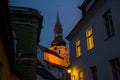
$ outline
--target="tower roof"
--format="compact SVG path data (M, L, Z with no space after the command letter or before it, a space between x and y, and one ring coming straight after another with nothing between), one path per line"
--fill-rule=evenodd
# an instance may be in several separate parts
M57 46L62 45L66 45L66 42L63 40L62 35L62 28L59 17L59 13L57 11L57 16L56 23L54 29L54 39L51 44L52 46L57 45Z
M60 24L59 13L57 11L57 17L56 24Z

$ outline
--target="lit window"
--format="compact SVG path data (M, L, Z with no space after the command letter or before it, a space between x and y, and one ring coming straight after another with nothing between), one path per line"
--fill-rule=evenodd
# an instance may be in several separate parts
M79 72L79 80L84 80L83 77L83 72Z
M88 50L92 49L94 46L93 36L92 31L92 27L89 27L86 31L87 44L87 46Z
M75 80L75 75L71 75L71 80Z
M114 36L114 31L112 17L111 10L109 8L103 15L104 20L105 24L106 34L107 35L106 39L110 38L110 37Z
M111 70L113 74L114 80L120 80L120 67L119 58L114 58L116 59L113 59L109 61L111 66Z
M77 57L81 56L81 51L80 44L80 40L77 40L76 43L76 55Z

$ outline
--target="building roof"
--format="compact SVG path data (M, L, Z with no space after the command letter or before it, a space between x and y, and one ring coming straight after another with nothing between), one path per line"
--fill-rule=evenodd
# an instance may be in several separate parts
M37 44L39 41L39 39L42 27L43 16L41 16L41 13L36 10L32 8L25 7L13 6L9 6L11 18L13 21L15 17L18 17L24 19L32 17L30 18L35 19L38 19L35 21L38 21L37 26ZM35 18L33 18L33 17L34 17ZM16 20L16 19L15 18L15 20Z
M42 67L46 67L40 62L37 58L37 65Z
M84 0L82 4L79 8L81 9L87 5L91 0Z
M43 46L39 44L39 46L38 46L42 51L47 52L56 56L62 59L63 59L59 54Z
M39 12L36 10L32 8L25 7L13 6L9 6L10 12L10 14L18 14L29 15L33 15L37 17L43 17L39 14L41 14L41 12Z
M62 32L63 31L62 26L60 22L59 15L58 11L57 13L57 18L56 16L57 20L56 18L56 23L54 27L54 39L51 44L53 46L57 46L66 45L66 42L63 40L62 35L63 35Z
M87 12L83 17L82 15L82 17L75 26L72 30L67 36L66 38L67 40L71 40L76 33L78 33L78 31L80 31L82 27L86 26L85 25L92 16L94 16L97 11L98 9L99 11L99 9L102 5L104 2L105 1L107 0L95 0L95 2ZM86 5L89 1L90 0L85 0L81 6L81 7L85 6L85 3ZM80 8L80 7L79 6L79 8Z
M44 78L48 80L60 80L58 79L54 76L47 70L43 68L37 68L37 73Z
M57 64L47 61L44 61L47 63L54 66L54 67L58 67L56 68L63 70L67 70L70 65L66 66L64 66Z

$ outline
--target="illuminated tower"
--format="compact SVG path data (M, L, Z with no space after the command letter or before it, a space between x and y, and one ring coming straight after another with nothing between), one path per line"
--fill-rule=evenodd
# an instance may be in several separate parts
M69 58L68 53L69 51L66 45L66 43L63 39L62 33L63 29L62 30L62 25L60 24L59 13L57 13L57 17L55 26L54 27L54 39L51 44L52 45L49 49L55 52L63 58L63 59L60 58L54 55L50 54L46 52L44 54L44 58L46 61L58 66L67 67L69 66L70 62L69 63Z

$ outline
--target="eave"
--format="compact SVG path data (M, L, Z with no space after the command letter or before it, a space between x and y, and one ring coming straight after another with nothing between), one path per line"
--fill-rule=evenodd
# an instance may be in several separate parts
M66 38L69 42L74 36L75 35L82 29L80 28L83 28L90 19L90 18L94 16L99 9L100 7L101 9L101 7L106 0L96 0L96 1L91 7L85 15L83 16L82 17L80 20L75 26L72 30L67 36Z

